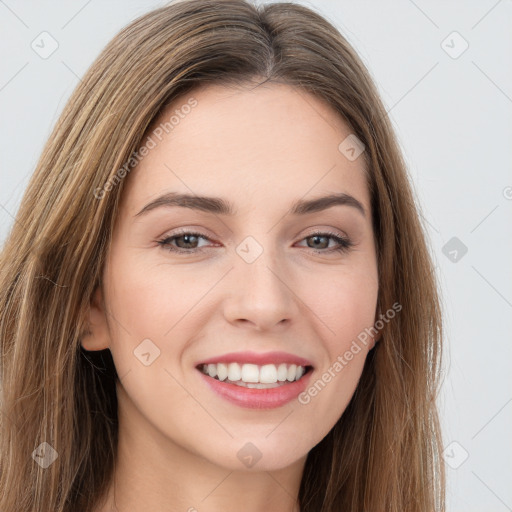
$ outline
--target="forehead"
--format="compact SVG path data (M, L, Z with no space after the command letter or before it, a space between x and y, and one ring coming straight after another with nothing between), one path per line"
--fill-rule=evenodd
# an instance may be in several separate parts
M288 85L271 83L258 86L227 86L215 85L203 86L175 99L151 125L141 143L151 148L131 173L126 187L124 202L132 213L141 208L144 202L164 192L172 191L229 198L243 209L243 205L272 204L292 201L301 197L343 192L356 196L369 209L364 156L351 161L339 149L339 144L351 134L350 128L336 112L322 100L304 91Z

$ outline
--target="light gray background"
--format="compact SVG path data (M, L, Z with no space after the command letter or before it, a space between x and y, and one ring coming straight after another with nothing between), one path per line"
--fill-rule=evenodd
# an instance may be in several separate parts
M449 512L512 511L512 428L511 343L512 321L512 246L511 227L512 199L511 150L512 136L512 4L510 0L453 1L399 0L382 2L313 0L307 3L335 23L360 54L375 79L399 137L423 212L442 285L446 331L445 379L440 403L446 451ZM81 76L107 42L129 21L164 2L152 1L26 1L0 0L0 243L5 240L40 151L66 101ZM58 42L58 49L45 60L30 47L45 30ZM464 43L454 30L470 45L460 56ZM445 245L456 236L458 246ZM462 256L460 242L468 248Z

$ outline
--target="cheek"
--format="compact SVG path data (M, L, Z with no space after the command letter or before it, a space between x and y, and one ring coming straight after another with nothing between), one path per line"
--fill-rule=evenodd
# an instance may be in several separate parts
M370 266L360 271L346 269L338 273L335 280L331 276L324 283L322 279L316 280L318 287L310 287L307 293L310 298L308 305L321 321L322 340L326 356L299 403L313 410L309 417L313 418L322 413L325 422L322 422L327 432L343 413L358 384L370 346L370 328L374 326L378 291L377 275Z
M169 331L178 320L181 310L180 295L173 287L169 277L163 272L158 273L149 272L138 264L136 259L126 257L122 258L113 253L111 263L105 272L105 282L107 286L107 301L110 315L108 319L111 332L111 350L119 375L139 368L141 362L136 359L137 349L144 342L149 350L154 345L150 352L156 363L160 363L164 355L164 347L162 342L165 338L164 334ZM152 340L149 344L146 340Z
M108 302L110 306L111 352L119 379L118 391L125 408L135 407L144 417L154 419L161 416L164 424L171 428L176 420L172 413L180 407L190 397L177 382L182 380L182 375L175 372L176 364L185 349L185 343L180 343L180 339L186 340L181 331L192 305L202 295L193 280L188 287L186 280L180 281L179 271L161 267L156 268L142 267L137 259L117 259L117 265L112 264L105 274L105 281L108 285ZM162 404L167 404L168 409L162 410Z
M162 264L150 267L138 258L127 259L119 261L118 265L112 267L111 273L106 276L110 284L110 294L109 301L119 324L123 325L136 338L154 336L162 340L173 327L201 297L208 282L188 276L178 265L175 269L170 265Z
M304 291L304 295L310 298L307 303L310 308L322 321L325 327L325 338L329 353L334 358L362 332L366 329L374 325L378 293L378 283L376 273L371 266L360 270L352 268L342 269L334 275L331 273L315 280L315 286L310 286Z
M149 264L137 253L132 256L112 258L111 263L105 273L105 281L108 285L108 302L110 309L111 351L119 376L130 373L132 379L141 372L145 383L155 385L150 376L159 370L175 371L187 347L188 340L201 329L204 319L204 296L220 278L213 272L198 275L197 271L186 272L183 266L166 264ZM137 356L150 352L150 359L155 358L153 363L146 368ZM169 375L164 372L164 380L169 380ZM124 253L130 253L127 247Z

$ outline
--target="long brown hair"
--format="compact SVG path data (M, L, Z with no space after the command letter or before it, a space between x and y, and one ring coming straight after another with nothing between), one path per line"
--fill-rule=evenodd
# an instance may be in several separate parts
M91 512L110 484L116 455L117 427L116 373L109 351L87 352L81 346L91 297L100 280L129 166L151 123L173 99L201 85L256 83L260 81L285 83L327 101L364 145L379 269L379 311L386 311L399 302L402 311L382 328L380 340L368 356L358 387L347 409L328 435L308 453L298 498L303 512L376 511L397 512L428 512L444 510L444 469L440 458L441 438L436 405L439 383L442 330L438 288L425 233L397 141L370 75L349 43L327 20L310 9L290 2L256 6L244 0L182 0L147 13L128 25L109 43L84 76L65 107L41 155L3 249L0 262L0 348L1 352L0 511ZM57 455L57 460L46 468L36 462L37 457Z

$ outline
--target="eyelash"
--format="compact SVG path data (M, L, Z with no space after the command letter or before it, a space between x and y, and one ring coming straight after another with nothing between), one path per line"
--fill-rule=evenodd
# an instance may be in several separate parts
M174 234L174 235L158 240L157 243L161 245L163 249L167 250L174 253L183 254L191 254L203 251L206 248L186 249L182 249L171 246L170 242L185 235L189 235L209 240L209 238L198 232L187 231L183 231ZM317 236L330 238L336 241L340 246L336 248L318 250L312 249L316 254L337 252L338 253L344 253L349 251L354 244L348 239L331 232L324 232L318 231L310 234L300 241Z

